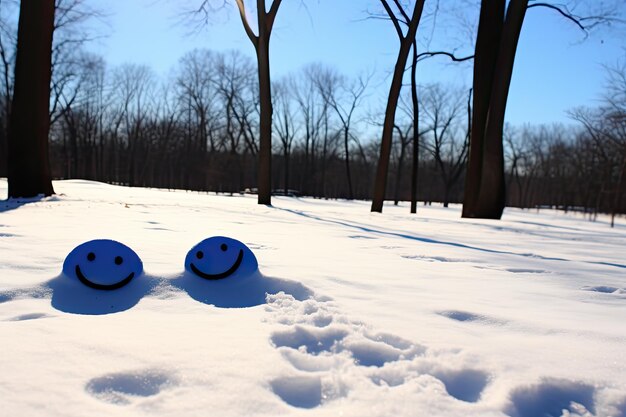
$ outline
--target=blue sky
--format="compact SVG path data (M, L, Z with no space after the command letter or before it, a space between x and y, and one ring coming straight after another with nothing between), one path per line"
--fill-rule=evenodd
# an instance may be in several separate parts
M614 29L595 33L583 41L583 33L554 12L540 7L528 11L519 44L507 110L507 121L515 125L530 123L570 122L565 111L579 105L594 105L603 92L605 75L602 65L615 63L626 54L624 33ZM284 0L278 15L271 43L271 67L274 78L295 71L307 63L320 62L336 67L340 71L352 77L364 72L375 72L369 103L371 109L381 108L389 85L389 74L393 67L398 49L398 39L390 22L368 19L367 9L376 10L379 3L374 0ZM216 13L208 27L194 34L190 22L180 24L179 16L185 4L189 7L199 4L199 0L147 0L117 1L93 0L109 15L110 35L90 48L104 56L108 63L113 66L128 62L147 64L159 74L166 76L186 51L196 48L222 50L237 49L253 58L254 52L232 4ZM471 64L453 64L438 58L420 65L420 82L440 82L469 87L471 83ZM472 40L457 30L459 21L440 13L438 30L431 48L458 48L458 54L472 53Z

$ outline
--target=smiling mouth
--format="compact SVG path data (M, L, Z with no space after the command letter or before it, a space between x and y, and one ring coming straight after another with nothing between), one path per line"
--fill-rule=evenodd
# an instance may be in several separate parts
M132 272L124 279L114 284L107 285L95 283L86 278L77 264L75 271L78 278L83 284L91 288L99 290L114 290L122 287L129 283L133 278L135 274Z
M196 267L193 263L190 263L190 267L195 274L205 279L210 280L217 280L225 278L231 275L238 269L242 262L244 254L243 249L240 249L239 254L234 264L226 271L221 273L215 274L210 274L203 272Z

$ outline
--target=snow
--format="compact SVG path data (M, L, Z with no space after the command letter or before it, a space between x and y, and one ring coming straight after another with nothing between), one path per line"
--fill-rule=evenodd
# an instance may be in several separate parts
M460 207L419 207L417 216L409 214L407 205L386 206L383 214L371 214L367 202L274 197L272 207L258 206L254 197L122 187L87 181L55 181L56 197L0 202L0 411L14 416L198 416L420 416L626 416L626 223L621 218L612 230L604 217L592 223L575 214L507 209L502 221L460 219ZM106 293L85 287L61 274L63 260L78 244L95 239L114 239L131 247L143 261L144 273L120 289ZM242 241L255 253L261 272L244 280L197 281L183 270L185 257L191 247L211 236L227 236ZM6 180L0 180L0 196L6 196Z

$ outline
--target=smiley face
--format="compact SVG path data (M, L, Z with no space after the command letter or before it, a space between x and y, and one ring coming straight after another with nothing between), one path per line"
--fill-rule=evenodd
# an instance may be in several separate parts
M115 290L126 285L143 271L143 264L137 254L127 246L117 241L102 239L85 242L73 249L66 258L63 265L63 274L76 279L88 287L99 290Z
M252 274L258 270L258 263L253 253L246 245L239 241L228 237L217 236L203 240L192 248L188 253L185 260L185 269L197 276L209 280L219 280L230 277L245 276Z

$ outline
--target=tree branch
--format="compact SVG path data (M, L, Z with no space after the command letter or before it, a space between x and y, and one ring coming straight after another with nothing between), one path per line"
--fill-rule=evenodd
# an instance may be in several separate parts
M587 28L581 24L581 18L570 13L566 11L555 5L547 3L534 3L527 6L527 10L534 7L545 7L556 11L562 15L562 16L571 21L579 27L582 31L587 32Z
M387 1L388 0L381 0L381 2L384 8L392 22L400 40L402 41L404 39L404 35L400 26L397 18L390 7Z
M405 11L402 5L399 1L400 0L393 0L404 19L406 24L409 25L410 21L410 19L408 15Z
M527 6L527 8L538 7L543 7L548 8L557 12L567 19L574 23L578 28L585 32L585 38L587 37L590 30L599 25L604 23L608 24L616 22L622 24L626 23L624 20L619 18L619 13L614 9L604 8L600 13L600 14L588 16L578 16L573 13L565 6L560 7L549 3L539 2L541 3L534 3Z
M256 49L258 42L258 36L254 32L250 26L245 12L245 6L243 0L236 0L236 2L245 31L251 41Z
M453 53L442 51L438 51L434 52L423 52L418 54L414 57L414 61L417 62L423 59L439 55L443 55L449 57L453 61L457 62L461 62L473 59L474 55L458 58Z
M267 15L267 30L271 33L276 16L282 0L274 0L272 3L271 7Z

